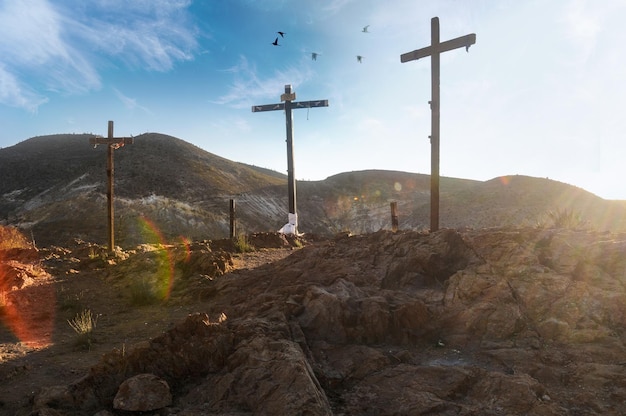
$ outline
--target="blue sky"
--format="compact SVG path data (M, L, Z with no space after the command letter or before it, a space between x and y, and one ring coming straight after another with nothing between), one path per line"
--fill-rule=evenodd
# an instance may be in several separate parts
M287 173L284 112L251 113L251 105L278 103L287 83L292 85L299 101L328 99L330 107L294 110L295 178L315 181L342 172L369 169L386 169L428 174L430 170L430 58L400 64L400 55L430 44L430 18L440 18L441 41L476 32L477 40L467 53L464 48L444 53L441 59L441 175L480 180L515 174L545 177L578 186L607 199L626 199L626 139L626 49L623 45L626 4L623 0L499 0L258 0L0 0L0 147L8 147L34 136L61 133L90 133L106 135L108 120L114 120L117 137L153 132L172 135L222 157ZM280 46L271 45L277 36Z

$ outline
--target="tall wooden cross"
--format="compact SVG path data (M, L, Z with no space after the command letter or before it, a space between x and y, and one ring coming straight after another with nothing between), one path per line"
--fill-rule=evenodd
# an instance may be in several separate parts
M431 231L437 231L439 228L439 182L440 136L440 53L463 47L467 49L476 42L476 34L470 34L440 43L439 18L434 16L431 20L431 45L411 52L406 53L401 55L401 62L404 63L410 61L419 59L431 55L431 99L430 103L431 111L431 198L430 215Z
M108 149L107 158L107 170L108 186L107 191L108 213L108 248L111 253L114 249L114 194L113 190L114 176L113 150L117 149L127 144L133 144L133 137L113 137L113 121L108 121L108 134L107 138L100 136L91 137L88 142L96 147L100 144L106 144Z
M296 184L294 172L293 139L293 128L292 109L322 107L328 107L328 100L320 100L300 102L294 102L296 95L292 90L292 85L285 85L285 93L281 95L281 103L264 105L252 106L252 112L261 112L268 111L285 110L286 123L288 176L289 210L289 223L292 227L293 234L297 234L296 188Z

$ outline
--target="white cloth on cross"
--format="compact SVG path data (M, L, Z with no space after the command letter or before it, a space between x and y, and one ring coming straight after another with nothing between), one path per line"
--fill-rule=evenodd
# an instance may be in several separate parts
M297 234L297 214L292 213L288 213L288 223L283 226L278 232L284 234Z

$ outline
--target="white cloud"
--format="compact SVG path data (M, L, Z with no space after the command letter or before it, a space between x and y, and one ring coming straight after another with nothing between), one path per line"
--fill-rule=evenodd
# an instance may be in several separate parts
M192 60L198 47L196 39L197 31L181 10L175 10L170 7L163 10L153 10L151 6L141 13L124 6L114 12L108 11L92 16L81 16L81 21L74 22L73 35L84 40L93 47L104 52L107 56L120 59L128 65L139 68L157 71L168 71L172 69L176 62ZM126 11L124 19L118 19L118 14ZM138 7L134 2L127 2L131 6Z
M119 100L123 103L126 108L130 110L140 109L149 114L153 113L145 107L142 106L138 104L136 99L129 97L125 95L121 92L118 89L114 88L114 91Z
M130 2L123 0L102 0L86 3L79 1L24 0L0 2L0 55L3 61L0 90L0 103L36 111L37 107L46 101L43 91L65 94L80 94L101 88L100 67L114 67L116 59L132 67L157 71L167 71L172 69L176 62L193 59L193 53L197 47L195 26L190 23L186 8L191 4L190 0L139 0Z
M30 112L35 113L38 107L48 101L48 99L38 94L30 89L26 86L22 86L19 81L10 73L5 70L1 64L0 67L0 102L12 107L23 108Z
M19 2L4 2L0 12L0 52L6 62L27 65L41 65L47 63L51 57L67 57L68 53L60 34L60 17L45 0L28 0Z
M284 70L277 70L272 74L264 79L260 77L254 64L250 64L245 56L241 56L238 64L222 72L228 72L233 74L234 79L228 91L213 102L217 104L225 104L235 108L245 108L257 104L264 104L256 101L270 99L275 96L274 101L277 101L286 84L290 83L294 88L310 79L312 75L312 70L305 67L300 68L290 67Z
M233 123L235 127L238 131L248 132L252 131L252 129L248 120L246 119L241 118L237 118Z
M324 11L329 12L332 14L338 13L339 12L345 7L349 4L354 2L354 0L331 0L322 5L321 9Z

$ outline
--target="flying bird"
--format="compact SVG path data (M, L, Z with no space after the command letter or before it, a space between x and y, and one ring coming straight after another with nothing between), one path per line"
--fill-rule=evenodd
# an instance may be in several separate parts
M276 38L274 42L271 43L275 46L280 46L278 43L278 38Z
M361 63L362 63L362 59L365 57L358 55L356 57L358 62Z
M313 52L312 51L311 56L312 60L316 61L317 60L317 56L320 54Z
M365 25L367 26L363 27L362 32L365 33L371 33L369 32L368 31L368 27L371 25Z
M282 37L284 37L285 33L285 32L278 31L277 33Z

